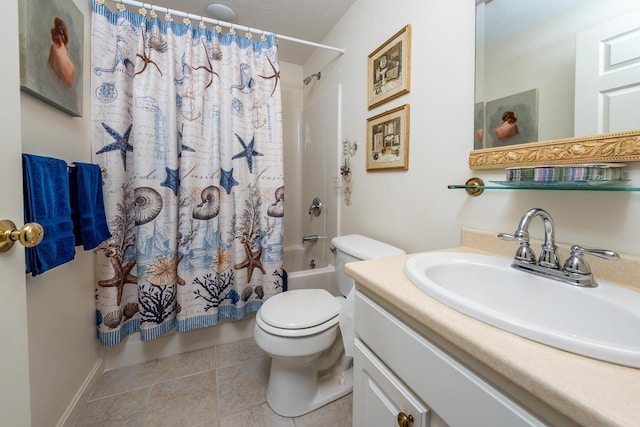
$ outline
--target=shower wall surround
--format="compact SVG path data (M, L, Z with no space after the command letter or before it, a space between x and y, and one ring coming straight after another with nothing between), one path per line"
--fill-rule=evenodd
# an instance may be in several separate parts
M305 103L303 117L304 127L302 155L302 196L305 207L302 231L304 235L310 235L329 236L313 244L306 245L307 257L331 263L329 248L330 239L338 234L339 209L338 194L333 187L332 181L338 170L340 131L339 112L341 108L341 97L340 88L334 87L321 98L309 104ZM317 196L323 203L322 213L319 217L311 216L306 214L309 202ZM313 88L320 86L323 82L318 82Z

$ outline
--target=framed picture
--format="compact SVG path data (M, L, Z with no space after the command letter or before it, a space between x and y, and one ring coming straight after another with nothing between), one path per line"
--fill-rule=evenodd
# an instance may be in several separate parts
M367 171L393 169L408 169L409 152L409 103L367 119L367 138L366 165Z
M492 101L486 102L486 122L483 141L483 148L497 147L538 141L538 92L536 88Z
M410 62L411 40L411 26L407 25L368 56L368 108L372 109L386 102L410 91Z
M59 0L39 1L19 0L20 22L19 32L20 36L20 81L22 90L73 116L82 116L83 108L83 54L84 24L83 15L72 0Z

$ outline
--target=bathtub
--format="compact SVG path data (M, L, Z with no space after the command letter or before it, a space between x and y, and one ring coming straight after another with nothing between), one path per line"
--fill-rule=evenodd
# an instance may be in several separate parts
M334 295L338 295L334 265L316 260L314 269L310 265L312 259L302 246L284 247L283 262L284 268L288 275L288 290L305 289L325 289Z

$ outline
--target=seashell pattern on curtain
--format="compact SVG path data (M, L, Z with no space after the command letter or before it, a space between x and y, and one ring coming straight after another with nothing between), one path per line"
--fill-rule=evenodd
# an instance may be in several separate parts
M104 346L117 344L129 334L139 332L143 341L153 340L175 327L180 332L216 325L223 317L240 319L257 310L266 299L282 291L283 281L282 256L284 211L282 118L279 69L275 36L255 40L234 34L222 34L197 25L126 10L114 11L94 0L92 18L92 144L95 161L108 169L104 182L105 208L112 237L98 248L96 259L96 305L98 336Z

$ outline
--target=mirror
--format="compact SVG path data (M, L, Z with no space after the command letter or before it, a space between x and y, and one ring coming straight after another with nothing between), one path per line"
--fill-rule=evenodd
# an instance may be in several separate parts
M469 165L473 169L556 163L573 163L640 160L640 120L637 114L640 109L640 4L634 0L476 0L476 91L474 145L469 157Z

